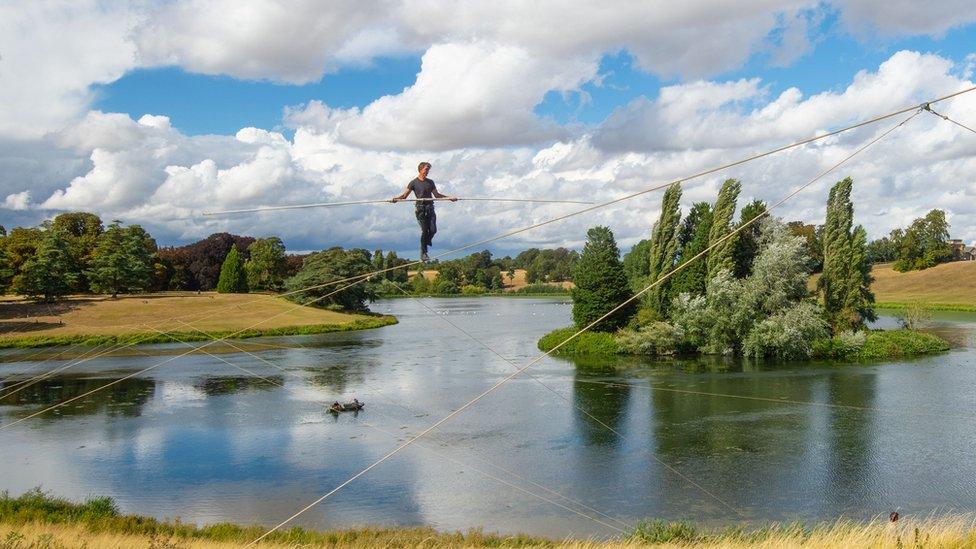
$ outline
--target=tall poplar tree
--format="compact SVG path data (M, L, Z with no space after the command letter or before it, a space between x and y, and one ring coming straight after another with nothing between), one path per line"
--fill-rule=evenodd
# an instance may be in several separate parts
M674 268L678 252L678 238L680 218L679 204L681 195L681 189L679 183L674 183L668 188L663 197L660 217L653 227L649 255L649 270L648 283L655 282ZM667 317L667 299L669 295L670 280L657 284L647 295L646 304L654 311L656 318L663 319Z
M865 320L871 320L875 317L871 304L874 298L870 291L870 266L868 261L866 232L859 226L852 231L853 219L853 205L850 197L853 181L848 177L834 185L830 191L822 239L824 268L818 283L818 289L821 295L827 319L835 332L862 327Z
M713 278L722 270L733 272L735 264L732 251L735 245L735 237L721 240L731 232L731 224L736 207L736 202L741 189L741 183L734 179L727 179L724 183L716 201L713 211L713 218L709 234L709 247L714 246L707 254L707 274L709 281Z

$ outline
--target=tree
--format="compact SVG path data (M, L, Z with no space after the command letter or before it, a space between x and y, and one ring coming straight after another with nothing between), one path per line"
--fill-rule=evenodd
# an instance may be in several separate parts
M829 194L826 217L823 230L823 245L824 261L823 272L818 283L827 320L835 332L861 328L866 320L873 319L874 315L871 305L873 297L869 290L870 280L866 238L863 228L859 227L852 232L853 218L853 205L850 198L853 182L849 177L833 185Z
M653 283L659 281L656 286L648 292L645 302L657 319L666 319L670 284L670 280L661 279L673 269L678 255L678 232L680 220L679 204L681 195L681 189L679 183L673 183L663 195L661 211L658 221L653 225L649 255L649 269L648 282Z
M34 256L26 260L21 269L21 273L13 279L13 289L16 293L34 298L41 297L47 301L66 295L77 281L78 273L70 270L71 265L70 244L67 233L59 229L50 228L43 232L43 237Z
M651 239L642 239L632 247L630 251L623 256L622 264L632 290L636 292L644 286L650 271L650 259Z
M915 219L906 231L898 243L898 258L894 266L894 270L902 272L912 270L928 268L952 259L952 249L948 242L949 232L949 225L942 210L934 209L927 213L925 217Z
M407 282L408 276L406 268L396 268L409 262L407 260L399 259L395 251L391 251L387 253L385 260L385 268L390 269L394 269L384 273L384 279L396 282Z
M734 269L735 278L744 278L750 275L752 271L752 265L758 251L758 241L760 237L760 222L754 222L738 233L733 251ZM760 200L754 200L742 208L738 227L742 227L757 217L764 215L767 211L766 204Z
M313 303L318 306L328 307L342 310L359 311L367 310L366 301L374 298L372 285L344 283L340 285L329 284L337 280L354 277L371 271L371 257L368 251L361 249L343 250L339 246L305 256L301 270L292 278L285 282L287 292L294 292L287 298L300 303ZM424 277L418 275L414 280Z
M257 240L250 245L249 249L250 257L245 263L245 269L247 277L248 290L278 290L283 283L285 266L285 245L279 237L270 237ZM380 262L380 270L382 267L382 252L377 250Z
M13 272L7 259L7 254L4 248L0 245L0 295L5 293L10 284L11 279L13 276Z
M735 245L735 238L726 238L731 232L731 223L736 207L736 201L741 189L741 183L734 179L727 179L721 189L713 209L713 219L709 235L709 244L710 250L707 255L707 275L709 279L714 278L722 270L733 272L735 264L732 252Z
M115 221L99 237L91 261L91 267L84 273L90 282L91 290L100 293L110 293L114 298L120 293L146 290L150 286L153 272L153 258L155 250L155 241L137 224L124 229L119 221Z
M679 243L681 247L679 265L691 261L695 262L678 270L672 278L672 284L671 291L672 299L682 293L687 293L693 296L702 295L706 292L707 278L707 266L705 257L696 257L707 248L709 235L712 222L712 212L711 205L706 202L700 202L693 205L688 215L683 222L679 236Z
M219 278L216 289L220 293L248 293L247 276L243 262L237 250L236 243L231 248L222 264Z
M6 237L2 239L2 245L7 254L7 259L9 263L9 267L15 276L22 271L22 266L31 258L35 256L40 245L45 235L44 231L39 228L30 228L14 227Z
M606 227L594 227L587 232L588 240L573 272L576 285L572 292L573 302L573 319L577 326L582 328L595 321L631 297L626 276L619 259L619 252L611 230ZM596 331L613 331L626 324L635 311L633 301L593 327Z
M88 292L90 288L90 283L85 273L89 268L94 255L99 237L104 231L102 220L96 214L85 212L62 213L55 217L51 223L51 227L65 232L68 238L71 262L70 270L80 273L71 291L80 292Z

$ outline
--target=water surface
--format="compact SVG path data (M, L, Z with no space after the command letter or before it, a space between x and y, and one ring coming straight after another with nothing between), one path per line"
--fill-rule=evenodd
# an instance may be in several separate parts
M956 349L936 357L862 365L819 363L752 364L718 360L587 360L545 359L469 409L298 519L297 524L321 528L374 524L428 525L447 530L471 528L558 536L615 534L610 527L524 492L537 492L583 511L575 501L629 524L641 518L686 519L714 525L747 520L829 520L842 516L866 518L898 509L902 514L976 510L976 314L940 313L931 328L955 343ZM124 511L196 522L277 523L508 375L515 364L524 365L539 354L534 343L545 331L570 324L570 305L559 299L423 299L436 315L412 299L378 302L372 309L397 315L401 324L376 330L261 340L273 347L251 354L191 355L174 360L88 397L0 432L0 489L16 494L37 486L66 497L113 496ZM11 383L66 363L55 360L0 363L0 423L4 424L172 357L151 355L159 346L145 346L148 356L106 357L86 362L11 395ZM364 412L333 417L324 411L330 402L355 398L367 402ZM480 341L476 342L445 321L450 321Z

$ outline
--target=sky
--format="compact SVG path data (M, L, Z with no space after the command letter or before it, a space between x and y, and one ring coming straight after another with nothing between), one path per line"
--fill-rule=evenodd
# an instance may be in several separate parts
M562 0L472 2L443 0L315 1L0 1L0 225L31 227L64 211L93 211L107 221L142 224L164 246L185 244L218 232L281 237L291 252L338 246L391 250L416 258L419 232L410 204L384 204L203 217L205 211L388 198L402 191L422 160L433 164L430 176L444 193L465 197L608 201L790 143L974 86L976 63L976 2L944 0L920 4L910 0L702 0L685 2L627 1L604 3ZM936 207L947 211L953 237L976 242L976 134L924 112L780 207L776 216L821 224L830 183L850 175L854 183L855 220L875 239ZM772 204L898 122L892 119L682 183L682 208L714 199L723 180L732 177L742 181L741 205L756 197ZM609 225L623 250L649 235L660 208L660 192L654 192L497 241L488 247L501 256L532 247L582 247L589 226ZM579 205L471 201L439 205L434 254L573 212ZM970 127L976 126L976 91L933 105L936 110Z

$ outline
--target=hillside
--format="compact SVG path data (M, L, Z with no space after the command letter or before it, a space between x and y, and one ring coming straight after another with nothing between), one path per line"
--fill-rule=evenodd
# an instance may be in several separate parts
M907 303L918 301L923 303L971 307L976 308L976 261L959 261L939 265L926 270L898 273L892 269L892 264L883 264L875 265L871 272L874 279L872 290L878 303Z

